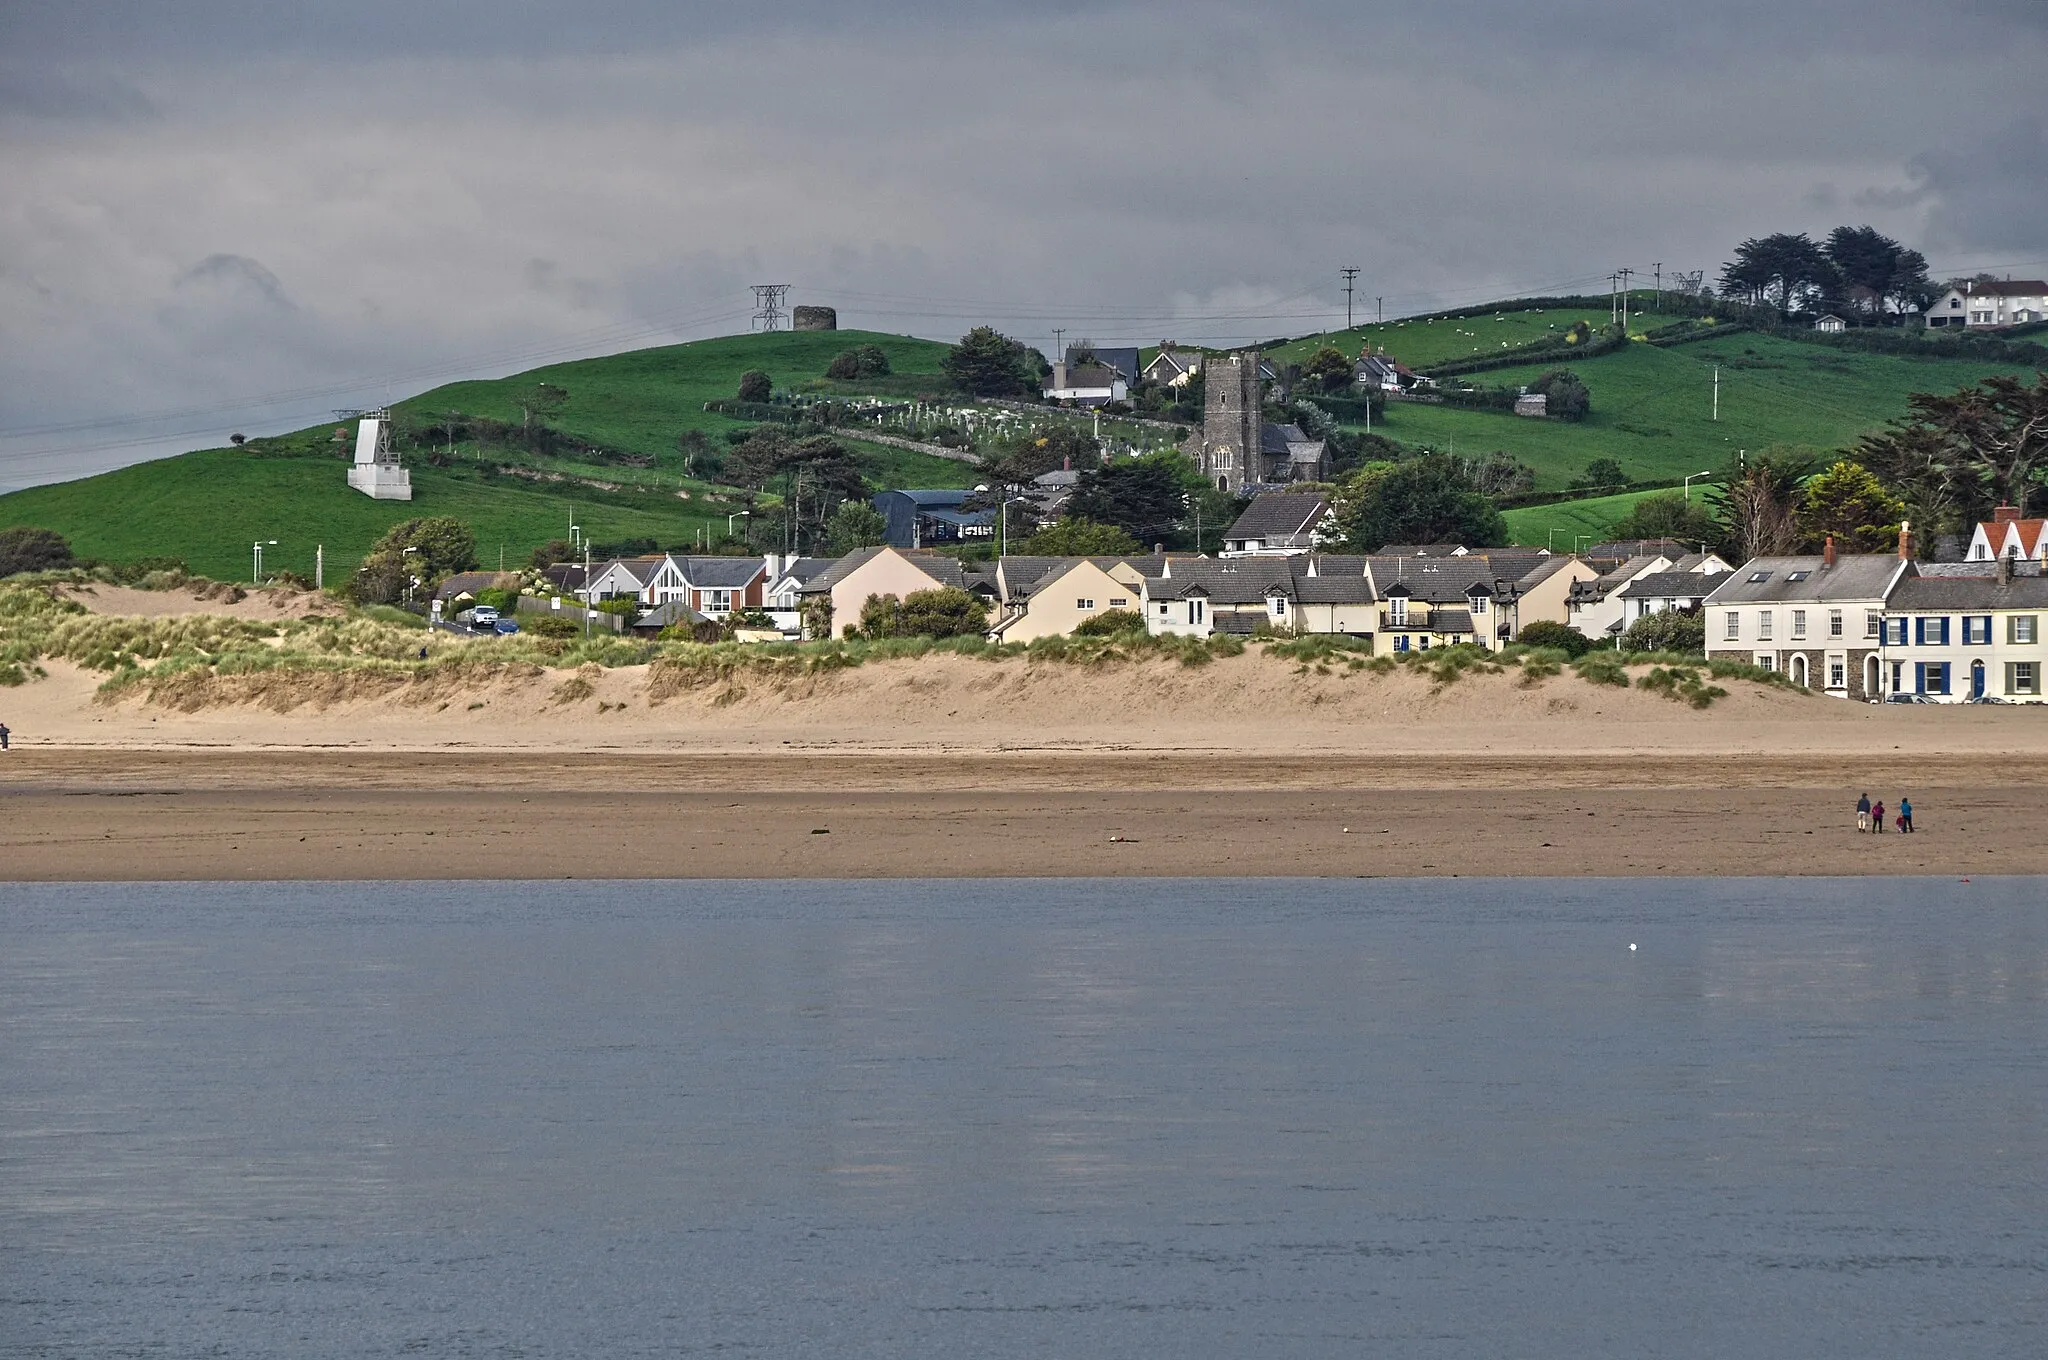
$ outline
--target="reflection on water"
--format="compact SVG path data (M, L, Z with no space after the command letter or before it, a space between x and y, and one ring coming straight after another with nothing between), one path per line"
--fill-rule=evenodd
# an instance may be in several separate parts
M0 1355L664 1355L714 1350L827 1355L1317 1356L1366 1348L1410 1356L2048 1354L2047 942L2039 881L1321 882L0 886Z

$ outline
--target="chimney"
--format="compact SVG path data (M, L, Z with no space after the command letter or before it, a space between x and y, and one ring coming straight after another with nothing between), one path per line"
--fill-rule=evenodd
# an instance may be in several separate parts
M1053 364L1054 376L1053 385L1055 389L1063 390L1068 386L1067 377L1067 364L1064 355Z
M2019 518L2019 512L2017 507L2005 504L2001 504L1994 509L1994 523L2003 523L2015 521Z
M1823 556L1824 567L1832 569L1837 563L1837 551L1834 536L1830 533L1825 537Z
M2014 566L2014 559L2009 555L2000 555L1997 560L1997 582L2002 585L2010 584L2013 576Z
M1153 551L1154 555L1159 556L1163 558L1165 554L1165 549L1163 543L1155 543Z
M1912 540L1909 521L1902 521L1900 528L1898 544L1898 555L1900 560L1910 562L1912 558Z

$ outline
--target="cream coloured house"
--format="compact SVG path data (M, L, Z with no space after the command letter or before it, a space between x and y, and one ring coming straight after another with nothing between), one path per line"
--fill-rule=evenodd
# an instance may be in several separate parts
M884 546L862 549L843 558L796 590L806 617L806 631L815 636L843 636L849 628L857 626L867 600L873 596L894 596L900 599L917 592L946 587L960 588L993 601L996 588L986 576L967 574L958 560L933 553Z
M1112 610L1136 613L1142 604L1142 579L1124 563L1105 564L1094 558L1061 559L1033 582L1007 586L1002 615L991 628L991 637L1002 642L1028 642L1042 637L1070 634L1081 624Z

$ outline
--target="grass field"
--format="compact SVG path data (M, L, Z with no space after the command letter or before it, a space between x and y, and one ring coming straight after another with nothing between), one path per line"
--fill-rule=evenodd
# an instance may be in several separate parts
M1608 528L1628 514L1638 500L1658 492L1644 491L1503 511L1511 542L1518 545L1553 548L1558 551L1568 551L1589 541L1600 541L1609 537ZM1700 494L1695 483L1695 497Z
M1665 349L1640 344L1571 365L1592 392L1593 411L1576 424L1415 403L1392 403L1375 429L1396 440L1470 454L1505 450L1538 470L1538 490L1561 490L1594 458L1612 457L1632 479L1657 480L1722 468L1738 451L1784 444L1839 449L1905 411L1910 393L1951 391L1995 373L2025 373L2021 367L1976 361L1869 354L1746 334ZM1528 366L1479 375L1475 382L1487 385L1525 384L1548 366ZM1720 368L1720 420L1713 420L1715 366Z
M1327 344L1354 358L1368 344L1385 347L1390 357L1416 370L1455 360L1477 358L1535 343L1559 339L1576 320L1587 320L1597 332L1610 324L1611 314L1606 306L1536 309L1508 302L1495 314L1477 317L1413 318L1304 337L1266 352L1280 362L1300 362ZM1684 318L1630 310L1630 332L1638 333ZM1490 375L1473 381L1492 382Z
M415 496L411 502L373 502L345 485L346 455L326 424L236 449L208 450L0 496L0 526L28 523L62 532L80 555L115 560L179 556L197 573L229 580L247 579L255 540L278 540L265 554L265 568L312 574L315 547L324 543L330 584L355 567L368 547L392 524L414 516L451 515L473 526L485 566L521 563L548 538L566 537L572 520L598 542L650 536L664 545L688 545L702 526L723 534L738 503L728 490L682 479L675 436L692 427L717 435L738 422L701 410L705 401L733 396L742 371L763 368L781 385L817 379L839 351L866 342L881 344L900 371L935 373L946 346L926 341L858 332L782 333L724 338L557 365L499 380L450 384L401 403L396 409L425 422L451 412L517 421L516 394L544 380L569 392L552 424L573 437L656 457L656 467L645 472L553 459L548 470L610 482L650 484L647 490L613 490L485 476L478 461L437 468L408 456ZM973 469L960 463L852 440L870 462L870 479L879 487L972 485Z

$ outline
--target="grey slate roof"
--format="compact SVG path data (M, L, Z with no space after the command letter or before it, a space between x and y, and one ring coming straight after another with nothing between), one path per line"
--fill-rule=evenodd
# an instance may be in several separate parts
M1218 604L1246 604L1264 601L1272 591L1291 596L1293 592L1293 576L1287 558L1244 558L1218 562L1200 561L1185 563L1176 562L1172 576L1149 581L1148 596L1154 600L1180 598L1197 590Z
M812 580L833 565L837 559L801 557L795 559L786 566L781 574L774 579L779 580L794 578L800 585Z
M1255 634L1262 623L1270 623L1263 615L1224 611L1211 614L1211 632L1249 636Z
M1468 597L1468 588L1476 584L1484 586L1487 594L1493 594L1496 574L1484 558L1416 558L1375 556L1368 559L1374 581L1383 596L1397 583L1405 587L1411 597L1434 604L1462 604Z
M631 626L637 629L659 629L681 622L698 623L708 617L690 608L685 601L679 599L667 602L639 615Z
M2048 610L2048 576L2017 576L2003 583L1995 577L1908 576L1897 585L1888 602L1888 608L1897 611L1935 612L1940 611L1969 612L2001 610Z
M1263 493L1255 497L1240 517L1225 533L1225 541L1287 539L1310 533L1329 512L1329 506L1320 494Z
M1296 598L1301 602L1315 604L1374 603L1377 598L1372 581L1362 575L1320 575L1316 576L1296 576L1292 583Z
M1463 608L1432 608L1428 631L1444 634L1473 633L1474 626L1470 612Z
M1670 570L1659 572L1649 573L1624 587L1621 592L1622 598L1693 598L1702 599L1711 593L1725 577L1719 575L1707 575L1689 571Z
M1711 578L1717 584L1705 602L1709 605L1838 600L1873 600L1883 598L1888 584L1905 564L1893 554L1843 554L1832 569L1826 567L1820 555L1759 557L1731 572ZM1797 581L1790 579L1801 572L1805 574ZM1751 580L1760 573L1765 580Z
M676 561L686 580L695 588L742 588L765 572L765 562L758 557L708 556L677 557Z

